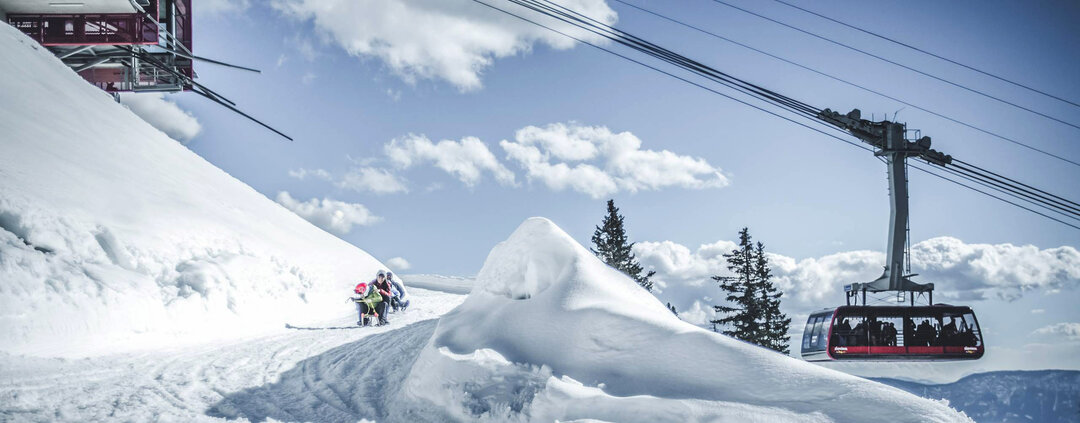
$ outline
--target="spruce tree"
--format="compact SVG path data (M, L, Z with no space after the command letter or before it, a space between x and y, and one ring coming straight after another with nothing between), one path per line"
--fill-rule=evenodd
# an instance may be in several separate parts
M624 226L624 217L618 213L619 209L615 207L613 200L609 199L607 203L607 213L603 219L602 225L597 226L592 237L592 241L595 247L590 250L607 264L619 270L634 279L637 283L648 291L652 290L653 284L650 279L656 272L651 271L643 275L643 269L637 261L632 251L633 243L628 242Z
M714 332L720 324L729 327L722 332L730 336L787 354L790 337L787 333L792 320L780 311L780 300L782 293L773 284L771 271L763 244L758 242L755 247L747 228L742 228L738 247L724 256L727 261L727 267L735 276L713 276L714 280L720 283L720 288L727 294L725 298L728 304L713 306L720 318L711 321Z
M677 318L679 315L676 308L676 307L669 302L667 303L666 304L667 307Z
M783 293L774 286L771 280L772 276L763 244L758 242L755 249L756 260L754 269L757 282L759 286L764 317L763 335L758 344L785 354L789 354L789 345L790 335L787 334L792 320L780 311L780 304Z
M762 316L756 292L757 287L754 282L756 261L754 255L753 245L747 228L743 228L739 234L740 241L737 248L724 255L727 262L727 267L735 276L712 276L713 281L719 282L720 289L726 293L725 299L728 305L715 305L714 309L721 317L712 321L714 330L720 325L727 327L722 333L748 342L755 342L760 333L759 320Z

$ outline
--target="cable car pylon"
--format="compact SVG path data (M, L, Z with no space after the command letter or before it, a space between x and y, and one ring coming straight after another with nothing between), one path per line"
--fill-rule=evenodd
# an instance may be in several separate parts
M813 313L808 319L802 342L802 357L810 361L851 360L948 360L979 359L984 352L982 335L973 311L967 306L933 305L934 283L918 283L911 280L914 274L904 274L909 216L909 201L906 160L914 157L942 167L952 165L953 157L931 148L931 139L927 136L908 141L906 124L885 120L874 122L862 118L858 108L844 115L826 108L817 114L817 118L846 131L874 148L874 154L886 162L890 197L890 214L886 264L880 277L873 281L845 284L846 305ZM908 293L910 306L869 306L866 293L897 292L898 296ZM927 306L916 306L915 297L926 294Z

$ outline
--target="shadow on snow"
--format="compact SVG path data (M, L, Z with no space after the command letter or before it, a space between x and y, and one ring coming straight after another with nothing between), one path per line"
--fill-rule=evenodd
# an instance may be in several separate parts
M357 341L340 346L301 361L293 368L281 374L278 382L251 388L229 394L204 412L208 416L229 419L245 418L254 422L263 422L270 418L281 421L355 422L364 418L378 421L423 420L422 415L407 416L408 411L399 393L403 382L423 347L434 331L438 321L434 319L416 323L396 330L371 335Z

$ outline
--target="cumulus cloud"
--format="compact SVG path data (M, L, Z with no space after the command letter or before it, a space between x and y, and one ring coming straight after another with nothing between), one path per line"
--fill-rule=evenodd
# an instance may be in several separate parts
M919 274L917 281L935 283L936 298L966 301L992 296L1012 301L1030 290L1073 289L1080 287L1080 252L1070 246L1042 249L1032 246L1017 246L1010 244L968 244L954 238L938 237L912 245L912 271ZM724 241L702 245L693 250L677 242L637 242L633 251L644 268L656 271L657 295L664 301L670 301L680 309L704 310L694 323L701 324L713 315L711 308L702 306L716 304L710 297L721 295L716 283L709 278L714 275L730 275L722 255L735 248L734 242ZM776 285L784 291L784 309L791 316L804 315L817 308L843 302L843 284L872 281L881 275L885 257L884 253L869 251L848 251L816 258L796 259L778 254L769 254Z
M175 103L165 99L163 93L125 93L120 96L120 102L145 121L174 139L183 143L191 140L202 130L201 125L193 115L183 110Z
M289 175L294 178L302 180L309 178L323 180L332 183L340 188L361 192L371 192L377 194L386 194L404 192L408 192L406 182L399 176L385 169L361 166L351 168L340 178L336 178L329 172L323 169L304 169L290 170Z
M276 200L281 205L317 226L327 231L340 235L344 235L350 232L354 225L365 226L373 224L381 220L361 204L343 202L326 198L321 200L314 198L304 203L295 199L287 192L283 191L277 195Z
M310 21L326 40L337 45L353 56L378 58L393 72L409 83L422 79L439 79L447 81L464 92L482 87L481 73L497 59L530 51L535 44L544 44L556 49L569 49L575 45L572 40L469 0L274 0L272 6L286 15L301 21ZM615 24L618 15L602 0L564 0L561 4L608 24ZM500 4L499 6L559 28L580 38L600 42L600 37L555 21L510 4Z
M716 168L703 159L666 151L642 150L642 141L630 132L615 133L603 126L585 126L574 123L555 123L542 127L530 126L517 130L514 141L503 140L500 144L508 158L516 162L525 170L528 181L538 181L556 192L569 189L600 199L620 191L656 190L669 187L693 189L719 188L729 184L728 179Z
M200 0L194 10L197 14L210 16L227 14L246 10L250 5L250 0Z
M984 294L993 294L1008 300L1019 298L1024 292L1037 289L1053 290L1068 287L1075 287L1080 280L1080 253L1075 248L1067 246L1045 249L1030 245L1018 246L1010 244L966 244L958 239L949 237L939 237L914 245L911 250L912 265L924 274L930 273L951 290L974 292L980 299Z
M309 177L329 181L334 180L330 173L323 169L315 169L313 170L301 168L302 169L292 170L288 172L289 176L297 179L304 180Z
M396 272L406 271L411 267L410 263L405 259L401 257L395 257L388 259L385 263L390 269Z
M469 187L477 185L485 172L491 174L501 185L515 185L515 176L510 170L503 166L483 142L475 137L465 137L460 141L444 140L434 143L424 135L411 135L393 140L384 147L385 154L393 164L404 169L420 164L428 163L456 177Z
M386 194L404 192L408 191L406 184L401 178L387 170L369 167L356 167L349 170L336 184L342 188L358 191L367 191L379 194Z
M1054 324L1037 329L1032 334L1041 335L1060 336L1073 341L1080 340L1080 323L1074 322L1063 322Z

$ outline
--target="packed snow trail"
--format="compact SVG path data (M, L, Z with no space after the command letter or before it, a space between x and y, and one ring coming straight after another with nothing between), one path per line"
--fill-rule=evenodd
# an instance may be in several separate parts
M301 331L282 329L273 335L155 352L75 359L0 356L0 422L39 421L213 421L217 420L355 422L365 418L382 422L393 408L394 394L435 328L435 319L462 302L464 296L412 288L413 305L407 312L390 314L390 326L337 330ZM357 320L354 312L311 326L346 327ZM412 419L399 420L439 421L439 410L412 409ZM342 303L341 311L348 311L352 305Z

